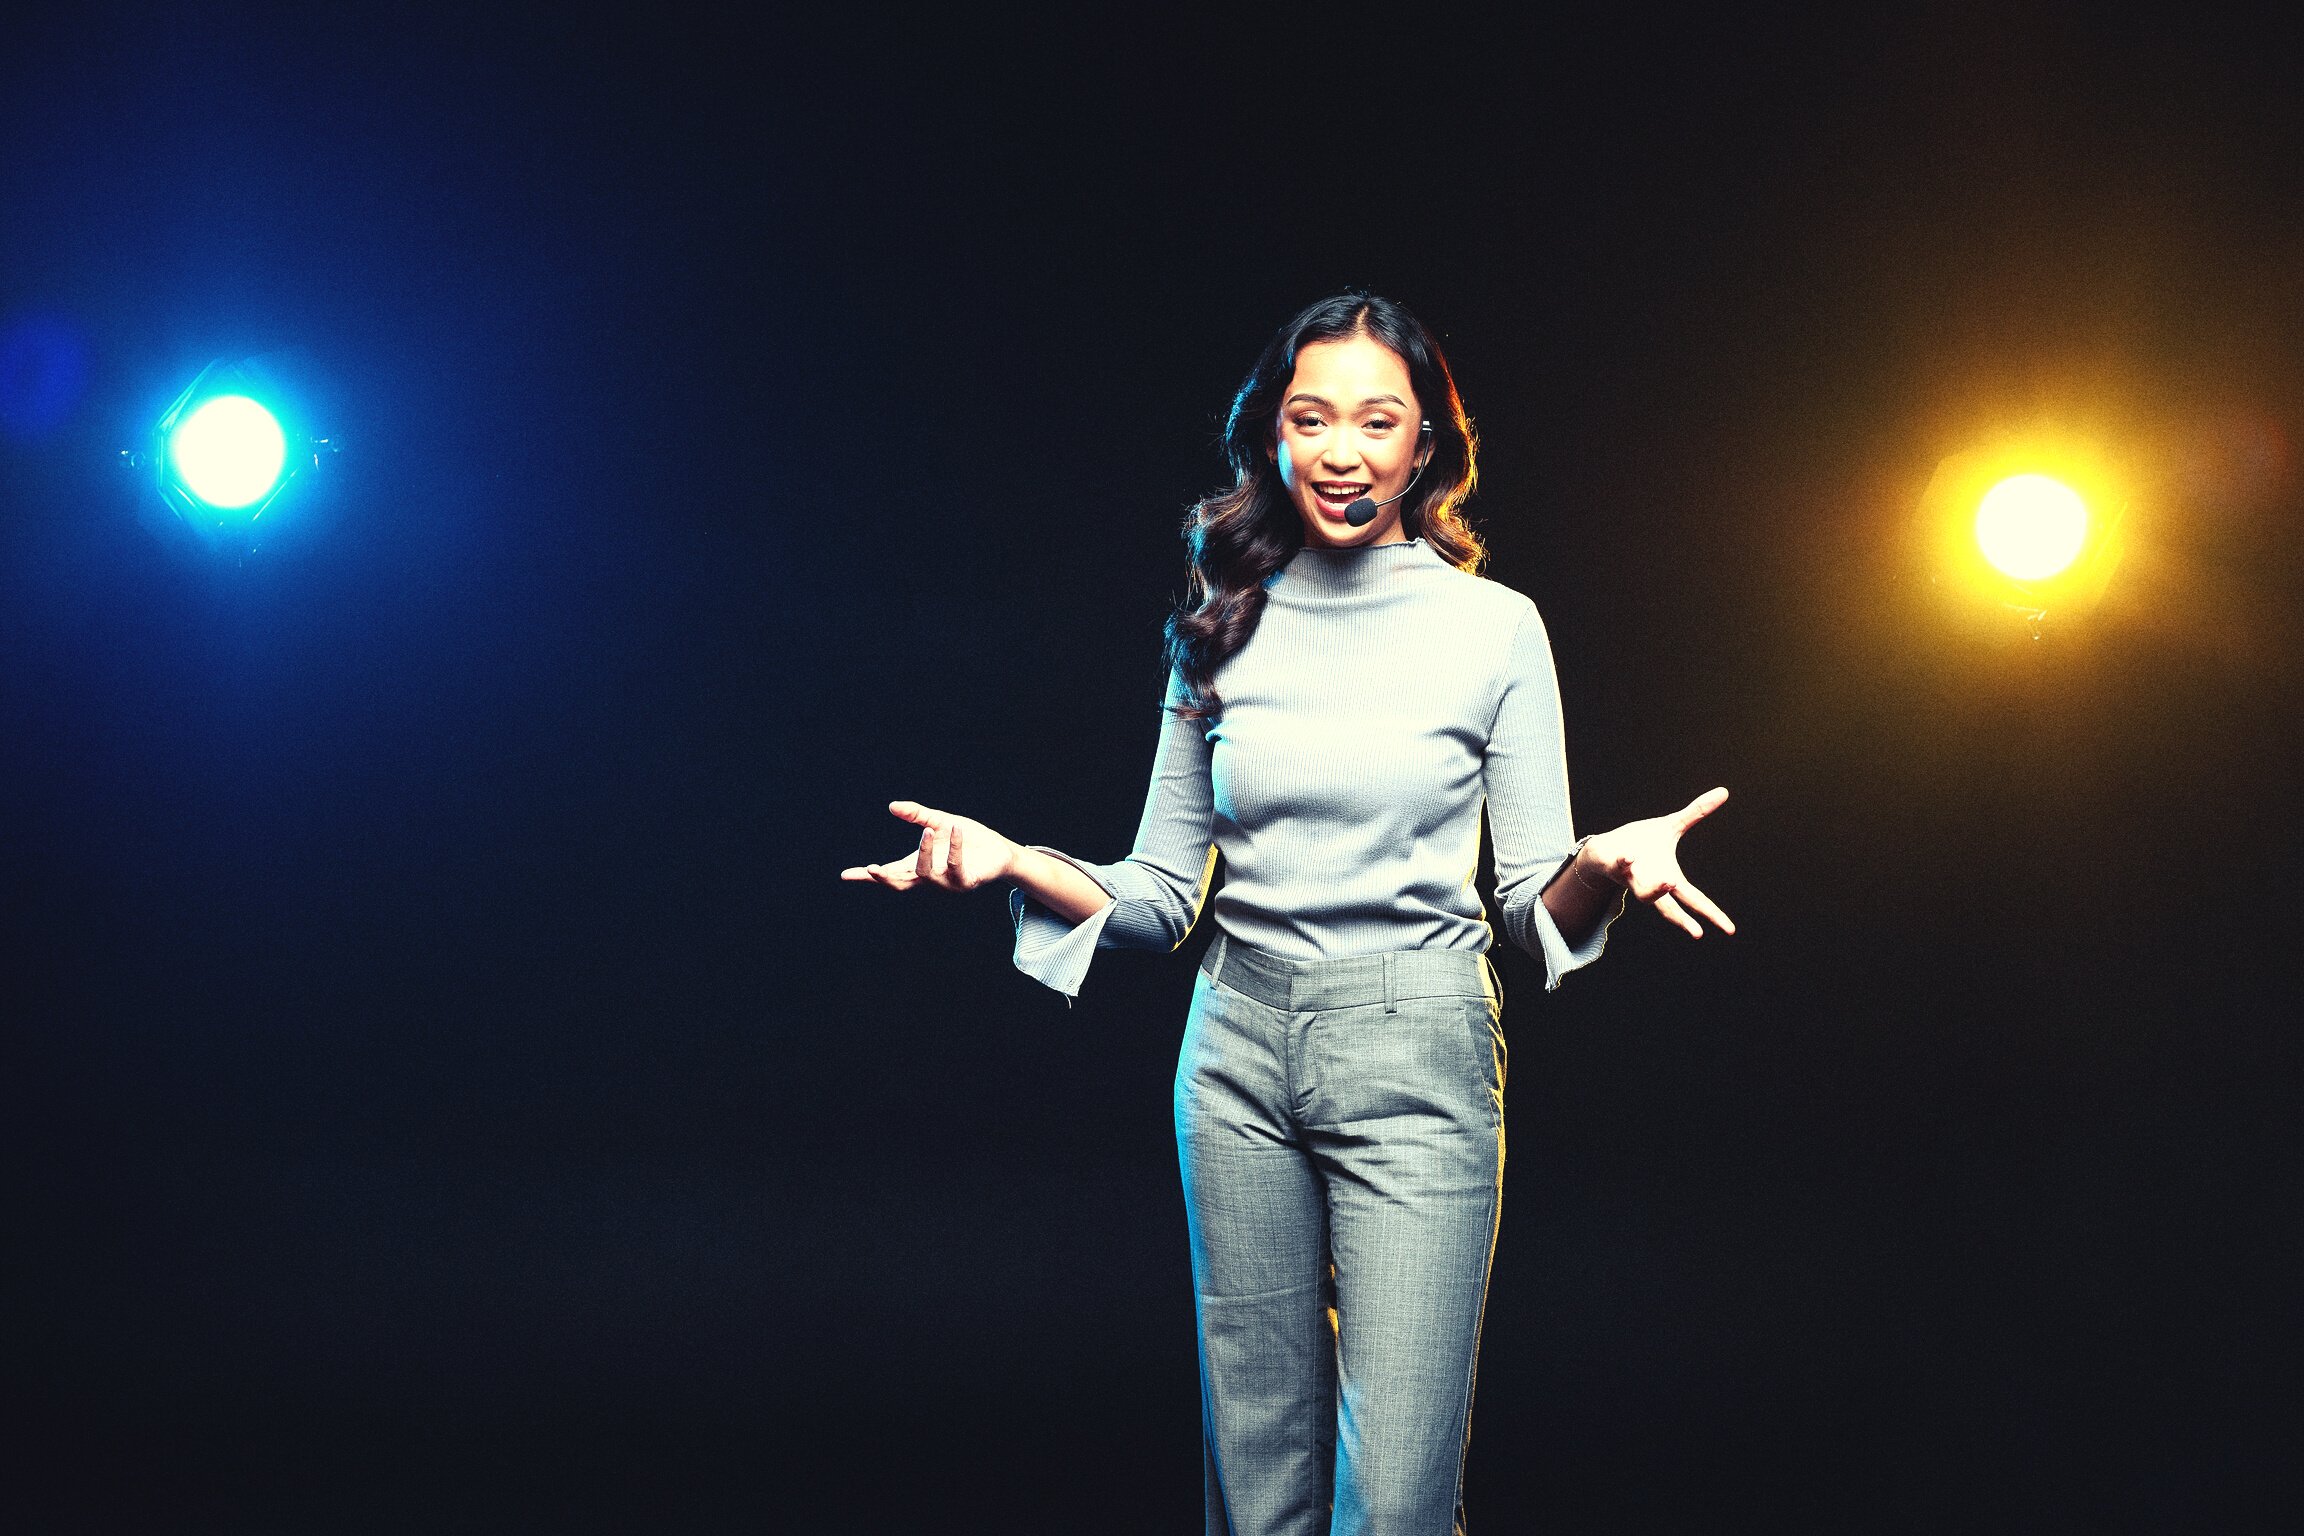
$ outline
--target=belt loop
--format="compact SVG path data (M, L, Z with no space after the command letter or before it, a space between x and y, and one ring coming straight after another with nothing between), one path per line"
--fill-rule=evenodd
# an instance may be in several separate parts
M1384 981L1385 1011L1389 1015L1397 1013L1397 954L1388 951L1382 956Z
M1228 935L1220 929L1213 949L1211 975L1221 982Z

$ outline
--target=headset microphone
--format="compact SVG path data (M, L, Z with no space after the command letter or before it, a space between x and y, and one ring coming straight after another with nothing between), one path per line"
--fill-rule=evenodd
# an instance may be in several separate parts
M1399 493L1380 502L1363 495L1345 508L1345 520L1354 528L1363 527L1372 522L1381 508L1403 498L1413 489L1430 457L1428 452L1423 463L1419 463L1407 486ZM1428 420L1421 424L1420 437L1428 444L1432 429Z

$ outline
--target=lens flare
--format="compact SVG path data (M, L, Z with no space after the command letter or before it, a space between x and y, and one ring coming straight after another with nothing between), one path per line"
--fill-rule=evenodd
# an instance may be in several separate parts
M2020 581L2040 581L2054 576L2071 565L2084 548L2088 527L2088 513L2081 495L2062 482L2042 474L2022 474L1997 482L1982 496L1973 526L1977 543L1985 558L2003 574Z
M278 481L286 461L286 437L277 419L264 406L244 395L223 395L203 403L179 424L169 438L168 453L188 493L210 507L228 510L246 507L263 499Z

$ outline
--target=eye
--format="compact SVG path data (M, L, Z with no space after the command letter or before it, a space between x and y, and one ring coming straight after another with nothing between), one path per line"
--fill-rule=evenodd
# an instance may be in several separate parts
M1365 429L1372 432L1387 432L1397 425L1395 421L1384 418L1374 418L1365 423Z
M1319 429L1324 423L1322 419L1316 415L1306 413L1297 415L1291 418L1291 424L1301 431L1314 431Z

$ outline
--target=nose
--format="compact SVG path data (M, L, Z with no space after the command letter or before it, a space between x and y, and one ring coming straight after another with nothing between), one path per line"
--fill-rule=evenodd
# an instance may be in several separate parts
M1320 461L1323 468L1337 474L1346 474L1359 468L1362 460L1350 431L1340 430L1330 434L1322 449Z

